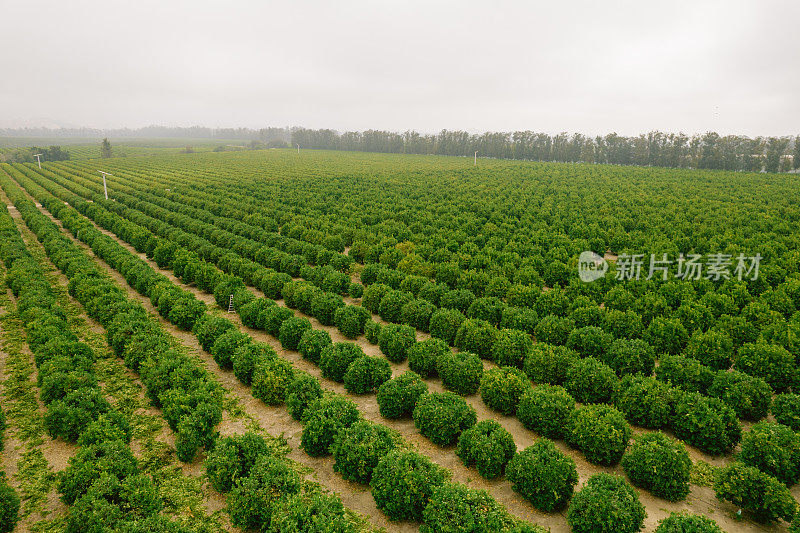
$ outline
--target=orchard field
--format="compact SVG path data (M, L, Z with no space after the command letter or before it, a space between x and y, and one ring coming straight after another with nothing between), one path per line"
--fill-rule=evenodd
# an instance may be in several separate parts
M213 531L636 532L799 531L800 461L800 232L800 186L797 175L532 162L428 156L278 149L215 153L164 154L35 164L0 164L0 279L0 395L0 531ZM588 251L596 279L581 279ZM107 172L108 201L99 171Z

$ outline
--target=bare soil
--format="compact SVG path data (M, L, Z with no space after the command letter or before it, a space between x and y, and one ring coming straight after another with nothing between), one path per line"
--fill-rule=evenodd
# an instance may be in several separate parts
M285 408L268 406L251 396L249 387L243 386L231 372L226 372L218 367L209 353L205 352L192 334L179 329L160 317L148 298L142 296L129 286L120 274L95 255L88 246L76 239L51 215L43 208L39 209L56 223L64 234L69 237L102 268L109 274L114 281L126 291L129 298L139 301L153 316L157 317L163 327L185 347L188 352L196 355L249 416L274 437L284 435L292 449L288 457L314 470L308 477L340 495L345 506L364 515L374 526L392 531L416 531L418 527L416 523L390 522L376 507L368 488L345 480L333 471L333 458L313 458L305 454L299 447L302 425L291 418ZM217 427L223 435L241 433L246 429L241 421L231 425L228 418ZM184 472L199 475L202 471L202 457L184 467ZM223 507L225 503L217 502L209 506L209 510Z
M302 426L291 418L285 408L267 406L250 395L249 388L240 384L232 374L219 368L208 353L204 352L192 335L181 331L162 319L162 324L185 345L191 347L225 386L238 398L245 410L273 434L283 433L293 450L290 457L315 469L317 474L315 479L339 493L345 505L366 515L376 524L391 530L417 530L416 524L400 524L389 522L375 506L367 487L345 481L332 471L332 458L314 459L299 450L299 442ZM554 532L570 532L565 513L544 513L536 509L512 490L509 482L503 478L491 481L484 480L475 470L464 467L452 449L438 447L418 433L411 420L392 421L379 415L375 394L360 396L350 396L358 405L366 419L381 423L400 432L407 441L432 460L450 470L454 480L475 488L487 490L514 515L549 528ZM658 521L675 512L686 511L710 516L727 532L783 532L788 530L785 524L769 525L759 524L746 515L738 519L735 507L717 499L711 488L692 485L692 493L683 502L669 502L637 488L638 494L647 511L644 531L653 531ZM296 367L317 377L325 389L347 395L343 385L324 378L317 366L303 359L298 352L284 350L278 341L264 332L242 326L238 314L224 312L227 317L257 341L267 343ZM507 417L489 410L477 394L464 398L476 410L479 420L495 419L512 434L519 449L523 449L539 439L537 435L523 427L515 417ZM97 226L95 227L144 260L152 267L214 309L218 309L212 295L204 293L195 287L185 285L168 270L162 269L112 233ZM601 472L625 475L621 467L605 468L587 462L580 453L566 446L563 441L556 441L560 450L575 460L580 478L577 489L593 474ZM316 329L328 331L334 341L356 342L368 355L381 356L380 348L369 343L363 336L354 341L346 338L334 327L320 325L318 320L294 310L295 315L308 318ZM693 461L701 460L720 467L730 461L730 457L713 457L687 444L687 448ZM158 315L148 300L132 290L118 273L97 259L130 295L139 299L151 313ZM391 364L394 377L408 370L407 363ZM426 380L430 390L436 392L444 390L439 380ZM87 246L73 239L80 246L93 256ZM417 331L417 339L427 338L426 334ZM252 291L260 297L264 294L251 286ZM634 433L646 431L634 427ZM373 320L384 322L374 314ZM43 213L53 218L45 209ZM799 488L792 492L797 496Z

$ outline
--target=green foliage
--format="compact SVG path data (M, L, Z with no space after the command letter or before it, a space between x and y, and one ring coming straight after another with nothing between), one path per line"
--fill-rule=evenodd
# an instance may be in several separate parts
M110 440L119 440L125 443L130 443L132 436L132 429L130 424L124 415L119 410L111 410L91 422L81 434L76 443L80 446L87 446Z
M209 452L204 464L207 476L215 490L225 493L231 490L239 480L248 476L259 457L271 454L270 447L264 438L252 432L248 432L241 435L237 435L221 438L217 441L216 446Z
M347 305L336 309L334 316L334 322L339 331L347 338L354 339L364 333L365 325L371 316L368 310L361 306Z
M276 533L293 533L297 532L314 533L356 533L359 529L348 516L344 507L339 497L333 494L326 494L315 491L311 493L301 492L283 499L273 511L270 530Z
M638 426L651 429L661 429L666 427L671 423L674 412L674 406L677 391L664 382L651 377L633 376L626 376L620 383L614 402L618 410L623 413L628 421Z
M533 342L529 334L523 331L512 329L504 329L499 332L498 337L492 348L492 360L501 366L511 366L522 368L526 358L533 348Z
M492 355L492 350L499 334L498 330L487 321L476 319L467 319L461 324L456 333L454 344L460 351L472 352L485 359L491 359Z
M602 359L609 350L613 341L613 337L597 326L585 326L572 330L569 334L567 339L566 346L577 353L582 357L592 357L598 359Z
M360 357L350 364L343 378L345 389L352 394L364 394L375 391L385 382L391 378L392 371L390 365L386 359L374 357Z
M587 405L575 409L569 416L565 430L565 439L568 445L578 449L585 455L586 459L592 463L604 466L613 466L619 462L628 444L631 434L631 428L620 412L613 408L606 405Z
M732 503L751 512L756 519L763 522L772 522L780 519L791 521L794 517L797 510L797 504L787 488L776 479L752 466L748 466L740 462L734 462L720 470L714 484L714 489L718 498Z
M639 500L635 490L621 477L611 474L601 473L591 476L584 487L574 495L570 503L567 514L567 520L574 533L593 533L600 532L635 533L642 529L646 513L645 509Z
M56 363L63 362L70 365L74 362L68 358L57 357L40 365L39 375L40 385L40 398L44 404L49 404L55 400L64 397L68 392L83 388L96 388L98 385L93 373L81 370L75 370L71 371L66 368L61 369L53 367Z
M514 521L507 511L490 496L486 491L471 489L463 485L455 483L446 483L435 488L427 506L424 510L422 519L423 523L420 527L421 533L451 533L467 531L484 532L515 532L519 530L513 528ZM530 533L541 533L537 528Z
M237 348L233 355L232 362L234 375L245 385L251 385L253 374L256 368L260 367L266 360L277 357L275 351L268 345L264 343L251 342L242 344Z
M121 479L136 473L138 465L129 446L124 441L116 440L111 440L89 446L79 448L75 455L70 458L67 467L59 473L57 487L63 502L70 505L87 492L93 484L102 476L109 476Z
M471 319L477 319L486 321L496 326L500 323L502 317L502 313L506 305L502 300L496 297L484 297L473 300L466 311L466 316Z
M153 479L143 473L120 479L110 476L101 477L85 494L75 502L66 518L65 531L69 533L76 533L86 531L119 530L126 520L153 517L162 509L163 503Z
M443 340L432 338L416 343L407 349L407 353L409 369L415 372L425 378L437 377L436 364L439 356L449 353L451 351L449 346Z
M387 418L394 419L410 416L420 397L428 392L428 387L418 374L412 371L408 371L401 375L385 382L377 390L377 402L381 415Z
M524 450L515 455L509 464L507 470L507 476L512 485L513 490L532 503L534 507L545 512L552 512L562 509L571 497L578 480L577 468L573 460L558 450L553 442L548 439L540 439Z
M101 143L100 153L102 158L112 158L112 144L105 137Z
M434 305L426 300L422 299L415 299L402 306L400 318L402 322L416 329L426 332L429 330L430 319L432 315L438 308Z
M378 311L378 315L384 320L388 322L395 323L401 322L401 312L404 306L413 300L413 294L404 291L394 290L390 290L382 297Z
M334 463L333 468L346 479L365 484L371 480L373 471L379 461L397 446L399 437L385 426L362 420L344 429L338 433L331 447Z
M0 451L2 451L4 447L4 433L7 426L5 415L3 411L2 406L0 406Z
M324 456L330 454L330 448L337 434L341 429L349 427L361 418L357 405L352 400L339 396L320 398L309 404L303 414L302 419L304 426L301 438L301 447L312 457Z
M785 425L796 431L800 431L800 394L786 394L779 394L775 396L771 410L777 422Z
M601 354L598 358L614 370L619 376L639 374L646 376L650 376L653 372L655 361L655 353L651 345L640 339L616 339L611 344L607 352Z
M263 329L268 333L274 337L279 337L280 328L283 322L294 316L293 312L289 308L277 306L278 305L269 307L263 311L262 316L259 320L263 325Z
M287 350L297 350L301 339L304 333L312 328L311 322L307 318L295 317L291 317L284 321L280 326L278 338L283 348Z
M476 354L464 351L458 352L452 352L448 351L437 358L436 367L438 375L441 377L443 385L448 389L463 395L471 395L478 391L483 373L483 363Z
M20 500L15 490L8 484L4 475L0 473L0 533L10 533L14 530L19 519Z
M456 289L448 291L441 296L440 305L441 308L452 309L456 309L464 313L465 313L475 299L475 294L471 291L464 289Z
M379 310L381 301L386 293L392 289L386 285L378 283L370 285L365 289L362 298L362 306L371 312L377 314Z
M603 318L602 327L617 338L626 338L631 339L640 337L643 329L642 317L639 314L632 310L623 311L607 308Z
M711 519L705 516L685 513L671 513L669 517L660 520L654 533L724 533L722 529Z
M716 472L720 469L704 461L701 459L694 462L690 478L690 483L696 485L704 487L712 487L716 476Z
M508 463L517 451L512 435L495 420L484 420L479 422L472 427L463 431L459 437L456 453L466 467L474 465L482 477L492 479L502 475Z
M576 328L583 328L589 326L604 326L603 322L606 315L606 312L594 303L590 301L585 303L581 303L573 302L573 310L569 316L575 324Z
M380 333L382 328L381 324L372 320L368 320L365 324L364 329L365 338L372 344L378 344Z
M221 279L214 287L213 291L216 303L221 309L228 310L231 295L235 294L240 290L245 288L244 283L240 277L224 275Z
M738 370L763 379L777 392L784 392L795 382L796 372L794 356L781 346L762 343L748 343L740 347L734 366Z
M348 287L348 294L353 298L357 299L363 297L364 287L361 283L350 283Z
M447 478L447 471L415 452L408 450L394 450L381 459L373 471L371 486L371 492L377 507L393 520L422 520L423 513L436 488L444 484Z
M284 402L286 394L287 388L294 378L294 369L292 363L279 357L265 358L254 370L252 380L252 395L269 405L278 405Z
M428 281L420 287L416 295L418 297L426 300L430 302L434 305L440 307L440 301L442 296L449 290L447 286L430 281Z
M579 403L610 403L618 387L618 378L611 368L598 360L590 357L576 361L568 370L564 387Z
M442 393L428 393L419 398L413 412L413 417L415 425L420 432L434 443L440 446L448 446L454 444L463 431L475 425L477 418L475 410L462 398L450 392Z
M319 366L324 377L340 383L344 382L344 376L351 363L357 359L366 356L360 346L354 343L345 342L330 344L321 351Z
M324 349L332 344L331 336L327 331L321 330L310 329L303 332L298 345L298 350L304 358L316 364L319 364L322 353Z
M672 429L677 437L712 455L717 455L729 452L737 445L741 437L741 430L738 420L734 411L720 400L715 398L705 397L697 393L683 393L678 395L675 407Z
M493 368L486 371L480 381L480 391L482 399L487 406L508 416L515 414L522 395L530 388L530 383L526 375L520 370L514 367Z
M214 317L207 315L205 317L197 321L193 327L192 332L197 338L204 350L209 352L217 339L229 330L235 329L235 325L230 321L224 318Z
M241 346L253 342L250 336L235 329L230 329L218 337L214 342L210 351L215 361L221 368L230 369L233 367L233 357L236 352Z
M543 317L537 325L534 331L534 336L537 341L554 345L562 345L566 344L569 334L574 328L574 322L570 319L550 314Z
M699 392L704 394L712 384L715 374L710 368L693 359L681 356L663 356L659 362L659 366L654 370L657 378L674 386L690 392Z
M47 432L52 438L60 438L69 442L76 442L79 436L92 421L110 409L110 405L98 388L91 388L86 387L74 390L61 399L55 400L49 405L44 417L44 425Z
M575 401L567 391L560 386L541 385L528 389L522 396L516 412L518 419L528 429L536 432L545 437L556 439L563 438L567 420L576 407Z
M634 485L645 489L660 497L670 501L684 500L690 491L689 485L692 466L692 462L684 445L659 432L643 434L635 438L630 447L623 457L621 463L626 474Z
M304 309L304 311L318 319L322 325L333 326L335 323L335 314L337 310L345 306L344 302L341 296L332 293L320 292L312 300L310 309Z
M711 330L705 332L698 330L693 333L689 341L686 351L687 355L716 370L725 370L731 367L733 359L734 351L733 342L727 334L721 331Z
M523 331L529 335L534 335L535 329L539 321L539 317L535 310L529 308L519 307L506 307L503 312L503 316L500 323L500 327L506 329L511 329Z
M748 431L743 434L739 458L743 463L756 468L776 478L787 486L792 486L800 480L800 437L788 427L781 424L763 421L756 424Z
M267 530L270 526L273 514L278 509L282 499L289 495L296 494L300 491L303 481L301 477L285 459L267 455L259 458L251 469L249 475L243 478L229 493L226 500L231 521L234 525L244 529L260 529Z
M462 312L456 309L441 308L432 314L429 323L429 331L432 337L440 339L451 345L455 342L456 335L460 327L466 318Z
M303 414L309 405L323 396L323 391L318 379L305 372L296 372L294 377L286 389L285 403L292 417L296 420L301 420Z
M534 383L545 383L555 385L562 385L566 381L568 369L579 360L577 354L565 347L551 345L541 342L536 342L525 360L523 368L525 372Z
M651 345L657 353L674 355L682 352L688 341L688 333L685 327L678 320L659 317L655 317L644 332L643 339Z
M389 324L382 327L379 334L379 347L389 361L396 363L402 363L407 358L407 352L416 342L416 337L415 330L411 327L407 325Z
M714 380L709 388L708 395L719 398L733 409L741 419L757 421L767 416L772 400L772 388L762 379L751 376L735 370L726 371L721 369L715 376Z

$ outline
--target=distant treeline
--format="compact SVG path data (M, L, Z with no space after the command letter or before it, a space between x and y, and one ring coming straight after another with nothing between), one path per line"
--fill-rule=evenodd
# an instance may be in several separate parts
M528 131L473 134L463 131L443 131L437 134L424 135L413 131L402 133L384 131L346 132L341 134L331 129L317 130L294 128L291 137L292 144L307 148L347 150L374 152L472 156L477 150L479 157L518 159L541 161L574 162L748 171L786 172L800 168L800 137L764 137L724 136L711 132L701 135L667 134L656 131L634 137L624 137L615 133L595 137L563 133L554 136Z
M264 128L260 129L240 128L212 128L196 126L188 127L147 126L142 128L132 129L127 128L119 129L67 128L34 128L0 129L0 137L28 137L51 138L58 137L83 139L88 138L153 138L210 139L215 138L229 140L239 139L244 140L260 140L264 143L275 140L281 140L288 142L291 136L291 128Z
M58 146L51 146L48 148L33 147L10 149L0 153L0 161L15 162L21 163L24 162L32 162L37 161L35 155L39 154L39 158L42 162L51 161L62 161L70 159L70 153Z
M556 135L527 131L474 133L444 130L437 134L422 134L411 130L403 133L373 130L341 133L331 129L282 128L272 127L260 129L150 126L136 129L101 130L84 128L76 129L50 129L44 128L0 129L0 136L17 137L77 137L154 138L237 139L260 142L268 146L283 146L286 142L306 148L396 153L472 156L477 150L479 157L518 159L541 161L576 162L749 171L785 172L800 169L800 137L749 137L732 135L722 136L714 132L698 135L652 132L633 137L620 136L615 133L593 137L577 134L560 133Z

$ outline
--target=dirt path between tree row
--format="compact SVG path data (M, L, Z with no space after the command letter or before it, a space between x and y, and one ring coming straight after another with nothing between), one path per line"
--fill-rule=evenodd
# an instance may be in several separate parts
M40 520L64 514L67 508L60 500L54 485L44 480L65 465L67 459L75 453L75 445L51 439L40 425L46 410L38 396L37 373L31 350L23 338L18 346L12 347L11 331L5 331L0 324L0 375L2 379L3 407L6 418L7 427L4 433L4 448L0 455L0 469L6 473L9 483L17 492L21 500L20 514L21 518L14 531L25 532L30 531L34 524ZM31 370L25 385L32 388L24 394L31 395L26 398L7 399L6 395L13 370L10 362L12 350L18 351L17 356L25 359L20 363ZM41 437L34 435L23 437L26 430L18 426L18 417L31 416L35 418L21 421L38 427L26 429L42 433ZM26 481L37 485L30 487L34 501L26 500L20 468L26 470L25 477L32 476ZM16 308L16 299L8 287L6 294L8 308L4 310L4 316ZM36 495L37 489L43 481L51 486L46 493ZM25 409L27 413L9 413L9 408Z
M510 483L503 478L489 482L479 476L475 470L464 467L452 449L444 449L435 445L418 433L411 420L395 421L383 418L378 411L375 395L355 396L349 395L342 385L322 377L318 367L302 358L298 352L284 350L278 341L265 332L243 326L237 313L222 313L256 340L270 345L297 368L306 371L319 379L325 389L347 395L358 404L366 419L381 423L398 431L421 452L453 473L453 479L472 487L487 490L514 515L550 528L554 532L569 532L564 513L542 513L512 491ZM737 520L735 507L717 499L712 488L693 485L691 495L682 502L669 502L637 489L640 499L647 509L648 516L645 522L645 532L654 530L657 522L673 512L686 511L710 516L727 532L782 532L788 529L782 525L762 525L746 518ZM220 369L208 353L203 352L193 336L176 328L162 320L165 325L188 339L183 342L196 348L209 369L219 376L227 376L229 382L221 380L225 386L249 399L248 410L272 412L273 425L263 425L272 432L276 431L295 430L293 435L286 431L286 436L295 453L305 461L291 457L305 464L316 463L315 469L333 464L329 457L322 460L308 457L298 448L302 426L291 419L285 409L269 407L251 396L248 387L242 386L231 373ZM507 417L488 409L477 394L464 398L476 410L479 420L496 419L512 434L519 450L523 449L539 439L534 433L528 430L514 417ZM163 269L109 231L101 228L85 217L100 231L146 262L154 269L219 312L213 296L181 282L171 271ZM578 488L594 473L609 472L625 476L621 467L605 468L587 462L580 453L570 448L562 441L556 441L557 447L575 460L580 479ZM324 326L316 319L294 310L295 315L308 318L315 329L327 330L334 342L356 342L368 355L383 357L378 347L369 343L363 336L354 341L346 338L334 327ZM728 458L710 456L687 444L687 449L694 461L702 460L718 466L728 462ZM351 491L362 491L374 507L368 487L344 481L333 473L334 480L346 483ZM430 390L436 392L444 391L440 380L426 380ZM408 370L408 364L391 364L394 377ZM147 299L130 289L146 306L151 313L159 315ZM349 504L341 493L345 505L373 517L369 513ZM111 269L122 286L129 289L124 279ZM41 211L61 226L47 210L40 207ZM73 240L91 253L87 246L73 238ZM258 296L263 296L260 290L249 287ZM375 509L376 513L385 521L385 516ZM635 434L646 430L634 428ZM428 336L417 332L420 339ZM382 322L378 316L372 318ZM71 237L68 231L61 229Z
M47 216L58 226L62 233L68 237L78 246L126 292L129 298L140 302L150 314L157 318L163 327L189 351L202 361L207 369L236 400L241 408L267 432L275 436L284 435L292 449L289 455L291 459L312 469L308 477L340 495L345 506L363 515L375 526L397 532L416 531L418 527L417 523L391 522L376 507L368 487L345 480L333 471L333 458L314 458L307 455L299 448L302 425L293 419L285 408L268 406L251 395L249 387L243 386L231 372L226 372L218 367L209 353L205 352L191 333L180 330L162 318L149 300L130 287L122 275L94 254L88 246L74 237L62 224L45 209L37 204L41 212ZM246 432L246 420L225 420L217 427L222 436ZM200 473L203 461L199 457L186 469Z
M42 266L46 276L56 279L54 289L61 292L77 312L74 317L84 321L86 329L105 339L105 328L94 319L88 316L83 306L67 292L66 288L69 282L65 275L55 266L46 254L42 245L25 223L18 211L14 209L11 213L26 246L31 252L38 251L44 264ZM121 362L110 350L106 344L107 354L96 354L101 358L105 355L110 364L115 366L115 370L120 371L137 389L137 404L143 406L134 411L134 416L145 416L157 419L161 424L161 430L152 436L154 440L168 445L173 450L175 446L175 438L173 433L168 427L160 410L152 406L145 396L144 392L145 388L138 375L126 367ZM44 454L55 473L66 468L69 458L73 456L77 449L76 445L59 440L51 439L45 435ZM225 504L224 495L211 488L210 483L205 483L203 494L203 507L210 514L222 509ZM192 464L184 464L172 458L181 469L184 475L199 478L203 477L202 464L198 461ZM142 443L134 439L130 445L135 457L142 459ZM226 516L222 516L225 527L232 531L242 531L229 523ZM104 383L99 381L106 397L113 405L115 401L109 394ZM56 494L52 496L60 505L60 510L66 510L66 506L61 503ZM81 332L76 331L82 341L92 344ZM0 189L0 199L7 200L4 192ZM229 417L226 411L223 416Z

